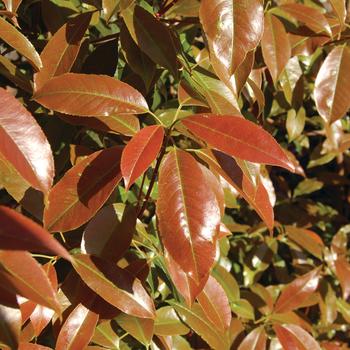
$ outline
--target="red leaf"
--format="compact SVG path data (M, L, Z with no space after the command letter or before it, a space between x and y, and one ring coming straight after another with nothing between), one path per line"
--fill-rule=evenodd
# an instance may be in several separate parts
M316 340L307 332L299 326L291 324L287 324L282 326L275 324L273 327L278 338L284 350L321 350L321 348Z
M108 198L121 179L120 162L122 147L118 146L96 152L85 158L67 172L59 182L54 186L50 192L47 205L44 212L44 223L46 228L50 231L65 231L72 230L80 226L89 220L100 208Z
M73 350L78 350L85 349L89 343L94 333L98 320L98 315L91 311L81 304L79 304L71 313L66 320L61 329L58 337L55 349L58 350L64 350L68 349Z
M20 343L18 350L51 350L51 348L37 344L30 343L26 343L22 342L24 343Z
M324 61L316 77L314 95L317 109L323 119L329 124L343 117L350 107L350 101L347 97L347 93L350 89L350 48L346 46L336 46L330 53Z
M32 116L15 97L5 90L0 87L0 97L1 101L0 110L0 151L5 159L14 166L24 179L28 181L33 187L47 193L51 187L54 174L54 163L50 146L43 132L40 127Z
M53 287L46 273L43 268L28 252L16 251L0 251L0 262L2 266L0 270L0 279L5 288L30 300L55 310L59 314L61 311L61 307L57 298L56 292Z
M198 295L203 289L208 279L209 275L205 276L198 285L188 274L187 275L173 259L170 255L165 248L164 256L167 268L170 276L178 292L182 295L185 300L186 304L190 307Z
M166 157L162 163L159 175L159 198L157 204L157 214L159 221L159 231L165 247L176 262L198 284L208 273L213 264L215 256L215 244L221 219L220 210L214 192L208 190L208 183L207 174L203 171L195 159L185 151L174 149Z
M78 255L74 257L74 267L86 284L96 293L109 303L126 313L141 318L155 318L155 308L152 300L143 287L139 279L136 278L124 270L112 263L103 260L99 258L87 255Z
M253 162L274 165L282 167L288 170L294 171L294 167L283 150L272 136L262 128L249 121L237 116L221 116L213 114L198 114L189 117L182 121L185 126L198 137L204 140L211 146L234 157Z
M80 116L106 116L119 113L135 114L147 112L148 108L147 103L143 96L137 90L125 83L111 77L102 75L67 73L50 79L34 96L37 102L48 108L62 113Z
M215 325L220 332L224 333L230 326L232 317L231 310L228 298L226 294L221 285L217 282L215 278L210 276L203 290L197 297L197 299L203 310L208 319Z
M346 257L341 257L334 261L334 263L336 275L339 281L342 288L343 295L344 301L345 299L346 301L350 294L350 265L348 261L347 262Z
M200 19L207 38L211 55L211 61L214 69L218 76L225 81L229 81L238 67L244 60L248 52L256 48L260 41L263 30L263 8L262 3L258 0L205 0L201 2L200 13Z
M0 249L7 250L26 250L36 252L53 254L61 256L70 261L71 257L67 251L47 231L30 219L9 208L0 205L0 220L1 224L0 229Z
M299 307L310 295L314 293L318 286L319 279L320 275L320 268L316 268L308 273L296 278L289 284L284 288L275 305L274 312L279 313L285 313L293 310Z
M39 70L42 66L41 60L39 55L30 41L19 31L16 28L0 16L0 38L15 49L21 54L28 59L28 60L32 65L35 69Z
M72 19L60 28L49 41L41 53L41 58L43 66L39 72L34 75L35 90L39 90L45 83L55 76L57 76L69 72L79 52L82 40L86 30L90 22L92 14L88 12L77 16Z
M266 333L263 326L256 328L247 335L242 342L239 347L238 350L265 350L266 348L266 344L267 338Z
M156 158L161 148L164 136L164 130L162 126L156 125L152 125L144 128L135 135L124 148L121 159L121 170L125 183L126 190L128 190L138 177L144 173L150 165Z
M276 83L279 77L287 63L291 55L291 50L290 43L288 38L287 33L281 21L275 16L268 12L266 12L265 19L264 32L261 43L261 46L264 60L268 68L274 82Z

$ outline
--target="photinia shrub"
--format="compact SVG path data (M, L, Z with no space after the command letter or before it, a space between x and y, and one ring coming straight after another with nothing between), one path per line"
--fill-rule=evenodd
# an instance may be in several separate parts
M350 339L350 265L349 261L350 207L350 119L347 113L350 107L350 2L343 0L276 0L272 1L250 0L3 0L0 9L0 256L0 349L71 349L130 349L347 350Z

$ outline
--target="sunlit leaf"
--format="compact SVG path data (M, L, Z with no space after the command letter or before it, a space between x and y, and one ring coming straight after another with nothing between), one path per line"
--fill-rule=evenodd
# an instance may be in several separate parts
M60 350L66 349L79 350L85 348L89 343L93 335L95 327L98 321L98 315L91 311L83 305L79 304L70 314L63 325L58 336L55 349Z
M105 202L121 179L120 162L122 147L116 146L111 148L95 152L84 159L68 171L62 179L54 186L50 192L47 205L44 212L44 223L46 228L50 231L67 231L79 227L91 218Z
M138 177L144 173L157 156L161 148L164 136L164 130L162 126L155 125L153 126L149 126L144 128L133 137L124 148L121 159L121 170L124 180L126 189L128 190Z
M266 349L266 345L267 337L263 326L256 328L247 335L242 342L239 347L238 350L264 350Z
M33 117L15 97L1 87L0 92L0 97L2 102L0 108L0 151L5 159L10 162L23 178L31 184L35 188L44 192L48 192L52 184L54 173L54 164L50 146L42 130Z
M157 335L168 336L179 335L183 335L189 333L189 329L180 319L172 306L164 306L156 311L156 317L154 327L154 333Z
M184 151L173 149L164 159L161 166L159 178L159 198L157 204L157 214L159 221L160 234L165 247L171 256L186 273L198 283L207 275L214 261L215 253L215 243L220 221L220 210L216 200L215 194L207 190L208 181L205 174L192 156Z
M48 81L41 89L37 91L34 97L36 101L48 108L62 113L80 116L106 116L121 113L135 114L147 112L148 108L147 103L141 93L129 85L123 82L108 76L88 74L67 73L62 75L55 77Z
M347 92L350 88L350 48L346 46L336 46L329 54L323 63L316 77L314 95L317 109L323 119L329 124L343 117L350 107L350 101L347 97Z

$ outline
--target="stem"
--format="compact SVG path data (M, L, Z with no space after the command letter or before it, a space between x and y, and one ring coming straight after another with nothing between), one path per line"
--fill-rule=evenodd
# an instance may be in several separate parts
M155 182L160 165L163 158L165 154L168 137L168 135L167 135L160 154L157 160L154 170L152 174L151 180L142 206L138 213L137 218L141 219L144 212L146 208Z
M143 188L146 176L146 172L145 171L142 178L142 182L141 183L139 192L137 200L137 210L139 210L141 198L143 192Z

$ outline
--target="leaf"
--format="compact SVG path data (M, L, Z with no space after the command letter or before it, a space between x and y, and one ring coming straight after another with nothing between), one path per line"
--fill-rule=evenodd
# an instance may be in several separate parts
M273 327L280 342L284 350L310 350L308 349L317 350L321 350L321 348L316 340L307 332L302 328L296 325L290 324L286 324L282 326L275 324Z
M296 139L297 137L301 135L304 129L305 124L306 114L305 110L302 106L297 112L293 109L289 110L287 114L286 126L288 134L289 139L289 143L290 142Z
M175 262L165 248L164 251L164 257L166 264L167 269L170 276L178 292L182 295L186 303L190 308L193 303L195 299L204 287L209 276L207 275L201 279L199 283L195 282L193 278L192 278Z
M200 106L207 107L207 105L204 101L203 97L185 80L181 80L178 86L178 97L179 103L183 106Z
M60 118L69 123L75 125L82 125L88 128L94 129L109 133L116 133L121 134L127 136L134 136L140 129L140 124L138 119L135 115L129 114L122 114L118 115L92 117L79 117L75 116L59 115Z
M295 242L303 249L304 249L316 257L322 260L324 245L321 238L314 232L309 230L292 226L285 226L286 232L289 238Z
M156 125L152 125L144 128L135 135L127 144L123 151L121 159L121 170L124 180L126 190L128 190L138 177L142 175L156 158L157 157L162 145L164 136L164 130L162 126Z
M87 255L76 255L74 258L74 268L88 286L105 300L122 311L130 315L142 318L155 318L155 312L154 305L152 300L143 287L139 279L134 277L126 271L118 267L114 264L103 260L99 258Z
M247 319L253 320L255 319L255 315L253 306L246 300L245 299L241 299L237 301L236 301L233 303L231 303L231 308L234 313L238 316L242 318Z
M283 150L272 136L262 128L251 122L237 116L221 116L213 114L195 114L181 121L186 127L198 137L207 142L210 146L235 157L253 162L274 165L282 167L293 172L294 168Z
M324 121L329 124L334 122L344 116L350 107L350 101L347 97L347 92L350 88L350 48L346 46L336 46L329 54L323 63L316 77L314 95L317 109Z
M320 275L320 268L317 268L308 272L308 273L294 279L292 282L285 286L275 305L274 312L279 313L284 313L293 310L297 308L309 297L314 293L318 286Z
M0 249L5 250L25 250L62 256L69 261L72 259L66 249L59 244L47 231L33 221L12 209L8 208L4 206L0 206L0 220L1 224L0 229Z
M171 306L173 306L183 321L195 331L199 336L205 340L212 349L217 350L228 350L229 346L228 339L221 333L217 332L213 326L207 318L201 308L198 304L194 304L191 309L188 308L178 303L174 302L169 302Z
M115 12L116 9L119 3L119 0L102 0L103 16L107 24Z
M208 184L207 174L203 172L195 159L183 150L173 149L163 161L160 169L158 186L159 196L157 203L157 215L159 222L159 229L163 244L169 253L181 268L198 284L208 273L214 261L215 255L215 243L218 232L221 217L215 194L207 190Z
M175 37L168 27L158 20L150 13L141 7L136 5L134 8L132 23L125 18L125 11L120 12L122 15L130 33L134 40L142 51L156 63L170 71L172 75L176 78L178 77L178 65L177 60L178 44Z
M42 267L28 252L18 251L0 251L0 261L1 265L0 270L0 278L5 289L25 297L30 300L52 309L61 314L61 307L57 298L56 292L53 287L45 271Z
M35 93L34 99L45 107L62 113L80 116L107 116L119 113L135 114L147 112L148 108L147 103L142 95L138 91L127 84L111 77L102 75L67 73L51 79L39 90Z
M99 323L95 330L93 337L91 340L94 344L96 344L109 348L113 348L117 349L119 345L120 342L119 337L117 334L118 329L117 324L115 320L108 320L110 321L106 321Z
M346 17L347 13L345 1L343 0L329 0L330 3L333 9L333 10L338 18L338 21L342 29L344 28L345 24Z
M291 55L291 49L288 37L284 26L278 18L268 12L266 12L265 19L264 32L261 43L262 51L264 60L275 83L276 83L280 75L287 63Z
M185 335L189 332L189 328L184 324L183 324L173 307L169 306L164 306L156 311L156 317L154 327L154 334L164 336Z
M12 305L2 305L2 301L0 304L0 345L3 344L8 346L12 350L18 349L18 346L20 337L22 320L21 317L21 312L19 308Z
M19 346L18 350L51 350L51 348L44 346L38 344L30 343L21 342Z
M218 281L224 290L228 298L230 303L238 301L240 298L240 291L239 286L233 275L228 272L225 268L219 265L216 265L212 271L211 273L214 278Z
M213 170L219 174L242 195L242 196L254 209L265 223L269 229L272 229L274 225L274 215L273 210L268 193L261 180L256 188L253 186L250 180L238 165L235 159L219 151L202 150L197 153Z
M66 172L62 179L54 186L50 192L44 214L44 225L50 232L57 231L65 232L71 230L80 226L89 220L100 208L108 198L121 179L120 162L122 147L116 146L114 147L98 151L85 158L72 168Z
M210 276L203 290L197 297L197 299L203 310L208 319L217 327L218 331L224 333L230 326L232 317L231 312L229 301L227 296L224 290L214 277Z
M261 326L256 328L247 335L242 342L239 347L238 350L265 350L266 346L267 336L263 326Z
M121 327L132 336L144 345L148 347L150 343L153 336L154 330L154 319L140 318L124 314L120 314L116 319L116 320Z
M258 0L239 0L235 1L229 0L205 0L201 2L199 17L207 38L211 55L211 62L215 71L220 78L224 81L230 80L238 67L244 60L248 52L256 48L260 41L263 30L263 8L262 3Z
M23 106L17 99L4 89L0 88L0 97L2 102L0 108L0 151L3 157L18 171L21 176L35 188L44 192L48 192L51 187L54 175L54 163L50 145L47 140L45 135L42 130L33 117Z
M325 33L330 36L332 36L332 32L328 22L326 18L319 9L307 6L300 3L286 3L279 6L280 9L292 16L299 21L303 23L312 30L316 33Z
M42 67L42 63L39 55L30 41L19 31L13 26L0 16L0 38L16 50L26 58L37 71Z
M40 55L42 63L42 67L39 72L34 75L35 92L39 90L53 77L69 72L79 52L83 37L91 20L92 12L88 12L77 16L72 19L60 28L53 36L46 45Z
M337 259L336 259L334 263L336 275L340 283L342 289L343 299L346 301L350 294L350 265L348 261L347 262L346 257L341 257Z
M67 349L76 350L84 349L89 343L93 335L96 326L98 321L98 315L91 311L82 304L78 304L75 308L70 314L64 323L62 327L58 336L55 349L58 350L63 350Z
M7 10L12 12L15 13L17 12L18 8L20 5L22 1L23 0L3 0L3 1L5 5Z
M130 246L134 232L136 232L136 211L134 207L124 205L119 203L103 207L92 219L87 226L84 232L81 244L81 251L86 254L92 254L108 260L117 262L123 256Z

